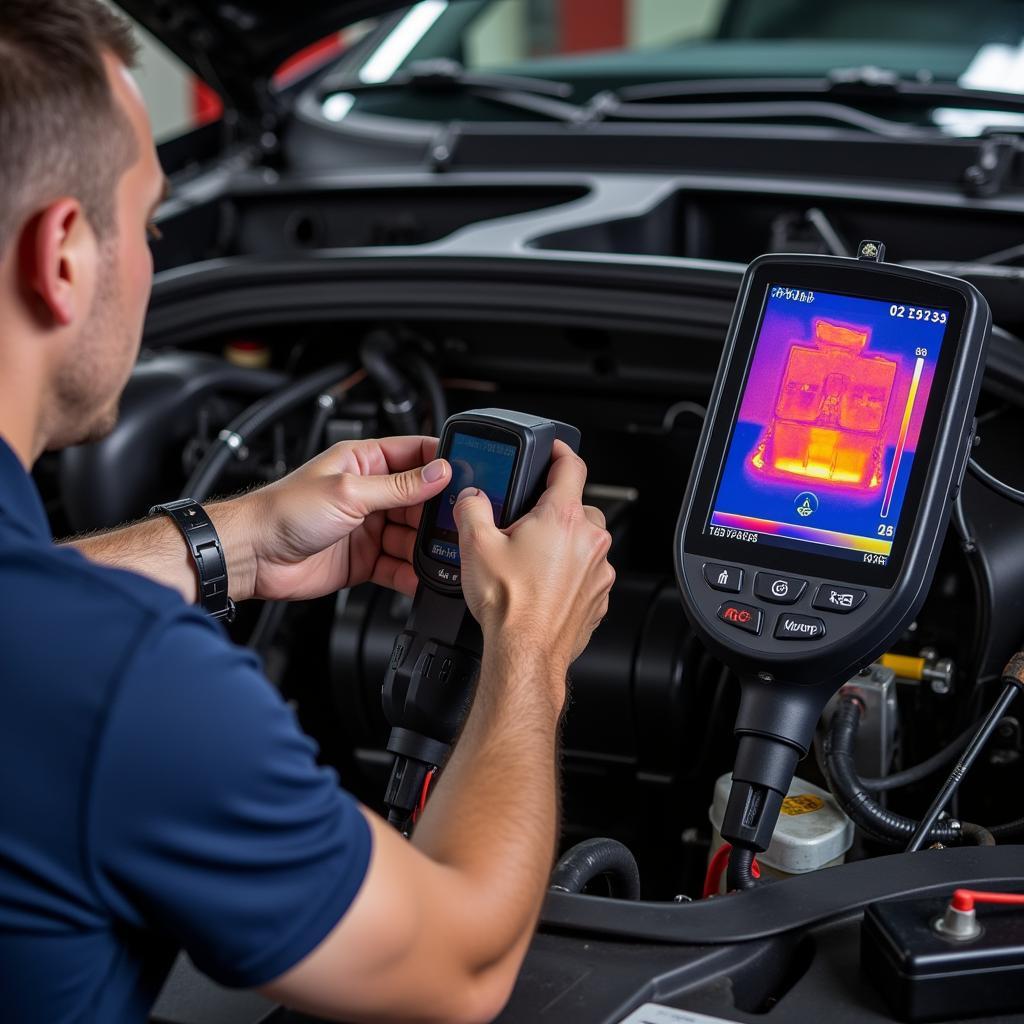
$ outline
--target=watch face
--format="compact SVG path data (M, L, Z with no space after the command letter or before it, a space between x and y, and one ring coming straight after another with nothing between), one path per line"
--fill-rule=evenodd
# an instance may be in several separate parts
M688 539L698 543L692 550L781 569L891 587L913 528L941 416L942 398L951 376L965 303L957 291L894 276L832 268L830 273L764 265L752 285L711 445L717 447L714 479L703 483L700 506L695 504Z

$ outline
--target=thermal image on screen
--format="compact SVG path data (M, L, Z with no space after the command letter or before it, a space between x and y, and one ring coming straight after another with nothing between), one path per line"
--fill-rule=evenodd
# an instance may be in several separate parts
M732 537L788 547L828 546L831 555L884 565L891 553L948 318L948 311L771 285L752 361L707 530L714 535Z
M456 565L460 564L457 528L454 520L453 509L459 494L467 487L477 487L487 495L491 503L495 523L501 523L517 449L514 445L457 432L453 434L447 458L453 469L452 479L440 500L435 527L430 538L428 553L433 557Z

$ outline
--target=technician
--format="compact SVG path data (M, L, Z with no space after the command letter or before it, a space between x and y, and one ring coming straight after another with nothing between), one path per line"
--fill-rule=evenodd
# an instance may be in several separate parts
M0 998L4 1020L29 1021L143 1021L179 947L220 983L259 988L272 998L330 1018L488 1021L504 1006L534 928L556 845L557 795L555 752L567 670L604 614L614 573L606 560L609 538L599 511L581 505L586 466L561 445L539 506L508 533L495 528L487 498L465 491L454 510L462 544L464 593L486 641L480 685L465 731L410 844L341 790L251 655L231 645L219 624L197 607L197 575L181 530L166 516L56 547L29 471L42 451L102 437L115 423L118 400L137 356L152 270L146 230L165 189L142 100L129 75L135 49L128 28L98 0L0 0L0 718ZM280 482L206 509L225 549L231 598L308 599L369 580L410 593L416 584L410 560L421 504L446 486L452 471L427 437L339 444Z

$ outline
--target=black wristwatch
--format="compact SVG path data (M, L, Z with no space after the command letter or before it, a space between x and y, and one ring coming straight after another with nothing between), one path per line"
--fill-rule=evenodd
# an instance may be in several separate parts
M226 560L219 537L208 514L200 504L191 498L187 498L151 507L149 515L164 514L171 518L180 529L187 543L198 574L199 584L199 599L197 603L213 617L226 622L233 621L236 609L234 603L228 595L228 578Z

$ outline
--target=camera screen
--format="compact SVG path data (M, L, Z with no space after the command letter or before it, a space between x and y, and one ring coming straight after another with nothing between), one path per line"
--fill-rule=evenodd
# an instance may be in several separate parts
M887 566L904 510L903 505L949 317L949 310L796 288L776 283L769 285L758 337L705 532L709 536L818 553L883 567Z

